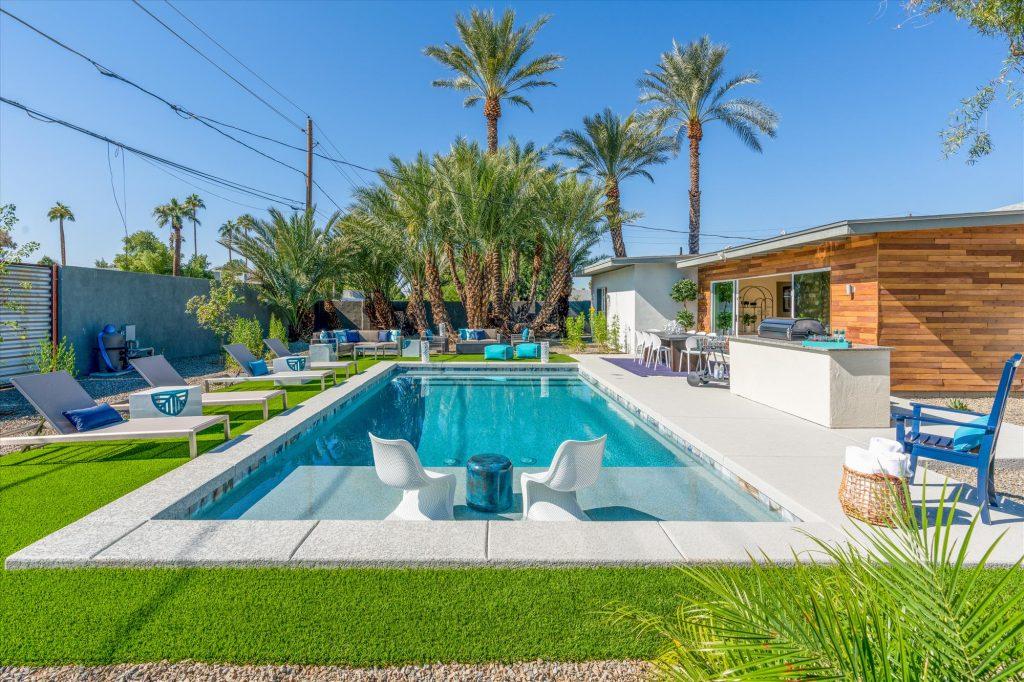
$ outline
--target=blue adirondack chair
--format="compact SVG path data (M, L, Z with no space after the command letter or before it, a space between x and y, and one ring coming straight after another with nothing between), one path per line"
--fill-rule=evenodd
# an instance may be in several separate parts
M1015 374L1022 360L1022 353L1017 353L1005 363L991 413L986 415L981 413L953 409L949 407L911 403L913 414L896 415L897 437L910 457L910 471L912 477L919 457L925 457L941 461L973 467L978 470L977 493L981 518L984 524L991 524L989 506L1000 506L995 491L993 471L996 444ZM953 436L944 436L922 431L920 427L929 425L957 426ZM975 417L970 421L955 420L924 413L923 410L937 411Z

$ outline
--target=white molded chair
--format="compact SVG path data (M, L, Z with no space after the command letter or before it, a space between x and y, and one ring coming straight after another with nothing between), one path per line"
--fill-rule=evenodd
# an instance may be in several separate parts
M687 373L691 371L691 356L696 356L698 363L698 371L700 368L700 360L701 354L699 348L699 340L697 336L690 336L685 339L683 350L680 355L677 371L682 372L683 357L685 356Z
M671 370L671 357L669 348L663 344L662 340L656 334L651 334L651 347L649 360L649 364L652 369L657 369L659 363L664 364L667 369Z
M639 364L643 364L646 350L646 334L643 332L638 330L634 332L634 360Z
M590 519L578 504L576 492L592 485L596 482L601 470L607 435L590 441L565 440L559 447L548 470L543 472L522 474L521 481L523 508L522 520L537 521L589 521Z
M376 474L385 485L402 490L403 494L401 502L386 518L390 520L454 520L453 511L456 480L454 475L431 472L424 469L414 447L405 439L389 440L379 438L370 433Z

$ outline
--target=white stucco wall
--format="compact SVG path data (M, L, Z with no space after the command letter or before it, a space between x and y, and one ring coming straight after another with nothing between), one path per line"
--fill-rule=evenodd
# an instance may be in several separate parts
M593 276L591 282L592 298L599 287L607 288L607 305L606 312L610 323L614 316L618 316L620 328L619 347L628 351L632 350L633 331L635 327L635 295L633 281L634 266L628 266L609 272ZM596 302L592 299L592 306Z
M696 280L696 269L679 270L674 263L657 264L643 263L622 267L616 270L592 276L591 282L592 298L598 288L607 288L607 312L609 321L618 315L620 327L620 347L631 352L634 342L634 331L639 330L663 329L669 321L674 320L681 306L670 298L671 286L681 278L690 278ZM686 305L696 316L696 301Z

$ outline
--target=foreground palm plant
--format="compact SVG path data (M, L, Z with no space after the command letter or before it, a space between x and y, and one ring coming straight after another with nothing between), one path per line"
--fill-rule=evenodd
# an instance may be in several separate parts
M312 330L314 304L329 292L329 287L341 271L341 254L333 238L338 215L332 215L323 227L317 227L314 206L304 212L296 212L288 216L275 209L270 210L269 220L256 220L250 224L248 232L234 235L235 249L251 263L248 270L258 291L259 298L281 316L282 320L300 337L306 337Z
M433 86L471 92L464 101L464 106L471 107L483 100L487 123L488 151L495 152L498 147L498 120L501 116L501 104L502 100L533 110L530 102L522 95L523 91L537 87L554 86L554 82L544 79L544 75L559 68L564 57L554 54L545 54L521 65L527 51L532 47L537 33L548 20L549 16L542 16L531 27L515 28L515 12L508 8L498 21L493 11L472 9L468 17L457 13L455 23L462 45L446 43L442 46L428 46L423 52L458 74L455 78L435 80Z
M655 105L648 113L659 127L671 126L678 150L684 135L689 142L690 181L689 253L699 253L700 211L700 144L707 124L718 120L735 133L745 145L757 152L762 151L758 133L774 138L778 123L778 115L760 101L748 98L726 99L739 86L760 83L758 74L751 72L724 80L723 64L728 52L728 46L712 44L708 35L683 47L673 41L673 50L662 54L657 70L648 70L638 83L642 91L639 101Z
M646 167L665 162L674 146L673 140L663 135L647 121L631 114L624 119L606 108L602 113L583 118L583 130L567 129L555 139L556 153L577 163L577 170L596 177L604 183L606 200L605 208L615 256L626 257L627 253L622 231L620 183L627 178L638 176L654 181Z
M944 488L932 527L925 514L919 523L909 501L895 530L857 524L850 532L850 542L842 547L816 540L821 554L834 565L819 565L794 553L794 566L780 566L763 557L741 572L711 567L687 567L681 570L699 589L681 603L674 618L666 619L624 608L612 612L613 621L630 624L639 633L653 633L665 641L665 648L654 664L664 680L1019 680L1024 678L1024 583L1020 560L1010 569L985 569L985 562L1002 536L984 553L977 567L966 567L967 549L979 518L975 517L959 542L954 535L957 501L947 506Z

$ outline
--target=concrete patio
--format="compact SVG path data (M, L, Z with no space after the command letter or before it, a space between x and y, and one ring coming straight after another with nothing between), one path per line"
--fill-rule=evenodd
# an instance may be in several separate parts
M272 517L235 520L185 520L201 496L217 495L258 464L261 454L286 444L358 392L385 378L393 363L381 363L343 385L335 387L8 557L7 569L51 566L256 565L334 566L663 564L689 562L747 562L749 552L782 561L792 560L792 552L814 548L805 532L827 541L842 541L848 522L836 497L846 445L864 445L872 435L893 436L893 429L828 429L730 394L726 388L690 387L682 377L638 377L592 354L578 357L580 373L668 432L689 443L736 480L786 510L795 521L624 520L583 523L527 523L501 519L475 520L464 507L454 522L404 522L365 518L361 520L277 520ZM1006 533L989 563L1012 564L1024 553L1024 507L1011 502L993 513L994 525L976 527L970 556L975 561L997 536ZM972 487L932 473L923 487L923 470L912 493L933 509L944 488L947 499L972 492ZM1024 458L1024 430L1005 424L999 451L999 459ZM969 501L961 502L954 533L962 537L976 508ZM598 487L590 498L580 496L586 508L599 509L610 499ZM665 506L652 502L651 517L665 519ZM626 471L610 473L606 485L613 488L617 477L631 475ZM361 467L352 475L372 479L372 468Z

